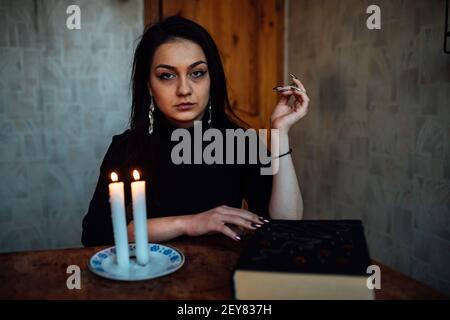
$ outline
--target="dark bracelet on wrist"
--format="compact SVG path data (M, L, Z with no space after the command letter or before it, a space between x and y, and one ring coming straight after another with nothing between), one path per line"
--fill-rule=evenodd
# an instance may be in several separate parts
M275 157L273 157L274 159L279 158L280 158L291 153L293 153L291 152L293 151L291 147L288 152L285 153Z

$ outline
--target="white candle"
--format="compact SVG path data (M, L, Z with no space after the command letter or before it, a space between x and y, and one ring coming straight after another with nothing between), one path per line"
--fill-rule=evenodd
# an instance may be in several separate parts
M149 261L148 237L147 224L146 196L145 193L145 181L135 181L131 183L133 211L134 226L135 230L136 256L137 262L142 265L146 265ZM133 174L135 180L139 180L140 176L138 171L134 169Z
M127 232L125 208L124 193L124 182L117 182L118 178L117 174L114 171L111 175L111 179L113 182L109 184L109 199L110 203L114 237L116 250L117 264L121 267L127 268L129 265L129 250Z

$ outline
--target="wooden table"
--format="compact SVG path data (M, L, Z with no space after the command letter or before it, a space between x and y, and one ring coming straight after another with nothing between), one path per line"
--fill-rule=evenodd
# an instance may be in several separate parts
M231 275L244 243L235 242L221 235L194 238L182 237L166 243L181 250L186 258L184 266L176 272L167 276L147 281L137 282L119 282L101 278L90 272L87 263L92 254L106 247L101 247L25 252L0 254L0 299L175 299L232 299ZM446 297L430 288L404 275L378 263L373 262L381 267L382 290L376 290L376 299L446 299ZM66 284L67 278L71 275L66 273L68 265L78 265L81 270L81 290L68 290Z

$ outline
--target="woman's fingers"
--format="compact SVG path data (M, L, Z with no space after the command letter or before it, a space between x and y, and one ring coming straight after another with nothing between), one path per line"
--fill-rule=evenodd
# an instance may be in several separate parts
M299 79L297 78L292 77L293 82L306 93L306 89L305 88Z
M224 215L222 216L222 220L226 223L231 224L242 227L247 229L254 230L262 226L261 222L257 223L247 220L239 216L228 214L229 215Z
M287 104L289 100L290 95L280 95L280 98L277 104L280 105L287 105Z
M282 93L288 91L296 91L306 93L306 90L295 85L290 85L288 86L282 86L276 87L276 91L280 93Z
M239 208L233 208L225 205L215 208L214 218L212 222L217 232L220 232L234 240L240 240L240 236L238 233L238 229L249 230L255 230L260 227L261 227L264 222L269 222L269 221L247 210Z
M293 95L294 95L295 99L301 103L305 102L308 103L309 103L310 100L306 93L298 88L294 87L281 87L284 88L280 91L279 91L281 95L287 98ZM301 101L298 99L301 98Z
M280 94L288 99L293 95L297 103L303 104L303 97L300 92L297 91L293 89L288 89L285 91L281 91ZM290 105L291 109L294 108L295 105ZM287 105L287 102L286 103Z
M291 75L293 82L296 86L292 86L293 90L293 94L297 97L301 97L306 104L309 104L310 99L309 98L307 95L306 90L304 86L300 80L293 75Z
M217 226L217 231L220 232L234 240L237 241L241 240L241 236L240 238L239 235L224 224L218 223Z
M279 87L279 89L277 90L282 96L297 95L303 95L307 97L306 91L303 89L293 86L286 86L284 87Z
M283 93L287 91L291 91L296 87L292 86L279 86L273 89L280 93Z
M293 94L297 99L297 97L301 97L304 102L309 103L310 99L309 98L305 92L297 91L299 90L295 90L294 89Z
M238 216L251 222L258 224L262 224L264 221L261 220L259 216L247 210L239 208L233 208L225 205L220 207L220 208L224 214Z

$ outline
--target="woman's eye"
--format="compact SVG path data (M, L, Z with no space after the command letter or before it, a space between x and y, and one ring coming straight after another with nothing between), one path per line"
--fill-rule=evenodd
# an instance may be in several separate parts
M192 74L193 78L197 78L202 77L205 73L206 75L206 71L203 71L200 70L192 72Z
M157 77L163 80L167 80L172 79L172 77L173 75L169 73L163 73Z

